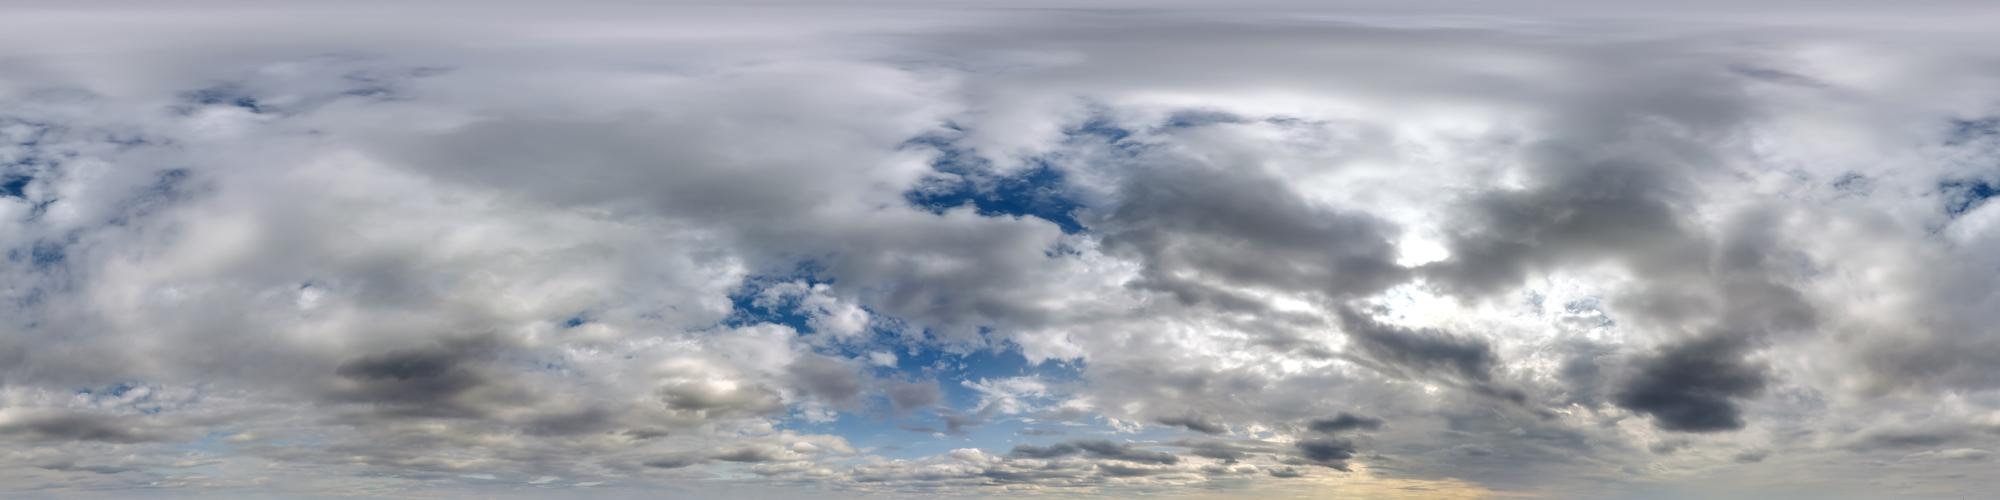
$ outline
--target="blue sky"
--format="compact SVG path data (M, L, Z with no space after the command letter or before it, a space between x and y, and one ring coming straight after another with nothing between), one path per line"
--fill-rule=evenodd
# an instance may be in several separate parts
M1963 498L1987 491L2000 434L2000 278L2000 101L1991 5L1983 2L1528 2L982 2L735 6L691 3L253 3L217 0L167 5L75 5L24 0L0 8L0 497L934 498L938 497L1397 498Z

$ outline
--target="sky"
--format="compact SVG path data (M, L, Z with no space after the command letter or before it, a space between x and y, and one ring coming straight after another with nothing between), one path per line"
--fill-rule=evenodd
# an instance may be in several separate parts
M1177 1L503 2L0 1L0 497L24 498L1969 498L2000 488L2000 212L2000 11L1989 2Z

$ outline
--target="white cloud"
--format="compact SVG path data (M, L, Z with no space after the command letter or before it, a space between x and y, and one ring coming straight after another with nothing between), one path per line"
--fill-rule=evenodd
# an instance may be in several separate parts
M1169 494L1277 492L1313 487L1531 490L1553 496L1755 496L1780 479L1850 496L1959 495L1982 490L1996 411L1994 207L2000 116L1987 5L1945 3L1901 10L1848 2L1798 11L1705 2L1668 13L1570 2L1344 8L1262 1L1270 9L1047 12L979 6L806 8L651 5L245 5L217 2L171 8L30 4L0 25L0 415L0 491L29 494L153 487L282 495L515 494L514 488L679 485L867 494L1037 491ZM956 439L936 456L900 459L879 443ZM1368 429L1316 430L1309 423L1345 413L1383 421ZM1005 434L1004 421L1075 430L1061 440ZM799 318L806 334L738 309L738 301ZM1019 354L1029 366L958 364ZM968 203L920 207L911 192ZM934 417L949 433L909 433Z

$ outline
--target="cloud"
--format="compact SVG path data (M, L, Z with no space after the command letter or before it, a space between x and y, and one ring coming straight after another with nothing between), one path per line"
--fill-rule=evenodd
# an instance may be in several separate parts
M1246 457L1247 452L1253 451L1253 449L1239 446L1228 442L1218 441L1203 441L1190 446L1190 453L1197 456L1220 460L1226 463L1235 463Z
M1008 454L1012 457L1045 459L1084 455L1094 458L1152 464L1171 465L1179 462L1179 457L1169 453L1144 450L1127 443L1121 443L1105 440L1086 440L1067 441L1048 446L1018 445Z
M707 416L745 415L757 415L770 413L783 409L783 404L777 393L761 386L730 380L696 380L684 379L667 383L657 390L668 409L703 412Z
M830 403L838 405L852 404L864 389L864 384L855 367L833 358L822 356L801 357L787 368L787 372L792 378L792 382L809 393Z
M1350 471L1347 460L1355 456L1356 450L1353 444L1346 440L1326 438L1300 441L1296 445L1301 456L1312 463L1342 471Z
M1619 406L1652 416L1658 427L1668 430L1692 432L1715 432L1741 429L1746 425L1736 400L1759 394L1769 384L1765 370L1740 359L1739 346L1733 339L1705 339L1663 348L1659 353L1640 361L1638 372L1615 397Z
M1220 424L1200 417L1192 416L1184 416L1180 417L1163 417L1155 421L1162 425L1181 427L1194 431L1212 435L1225 433L1229 430Z
M1377 430L1383 427L1386 423L1383 419L1358 415L1342 412L1334 417L1326 419L1319 419L1308 422L1307 428L1313 431L1332 434L1353 430Z
M169 440L170 434L153 429L134 418L78 412L27 412L16 410L6 412L4 419L0 419L0 434L41 442L86 441L127 444Z
M934 382L910 382L892 381L886 390L893 409L899 413L932 407L943 401L943 393L940 387Z
M474 339L451 341L432 346L367 355L342 363L333 372L338 378L331 393L339 400L371 404L395 413L430 416L480 416L481 409L465 399L489 382L475 365L477 361L490 355L493 348L491 339Z
M578 490L616 497L667 488L691 496L1223 495L1284 497L1328 491L1449 497L1483 488L1551 497L1642 496L1696 490L1716 496L1968 496L1993 489L1980 467L1995 444L1996 322L1996 118L1990 5L1942 1L1893 9L1857 2L1744 6L1705 1L1672 9L1566 1L1331 7L1272 0L1213 10L1108 0L1054 11L892 3L815 9L586 2L557 8L527 4L337 5L20 6L0 24L0 310L0 491L28 497L155 490L178 495L506 497Z
M1908 426L1888 426L1867 430L1852 437L1845 446L1851 450L1864 452L1880 450L1940 448L1955 443L1968 441L1972 436L1970 428L1956 425Z
M1520 391L1495 382L1493 372L1499 362L1496 354L1486 341L1431 329L1411 329L1382 324L1351 309L1342 309L1339 313L1342 329L1349 337L1360 353L1392 373L1411 376L1441 375L1444 379L1468 385L1480 394L1518 403L1525 403L1526 395Z
M1342 315L1342 327L1351 335L1360 349L1371 357L1390 365L1417 371L1439 371L1471 380L1484 380L1490 378L1496 357L1489 346L1480 340L1461 337L1438 331L1415 331L1387 326L1367 318L1356 312L1349 311Z

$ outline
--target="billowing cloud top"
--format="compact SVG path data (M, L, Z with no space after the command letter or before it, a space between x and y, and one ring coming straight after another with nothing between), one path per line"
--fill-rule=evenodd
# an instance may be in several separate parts
M1599 2L1206 6L917 4L825 5L196 3L12 3L0 10L0 474L0 496L862 497L866 496L1471 497L1967 497L1993 491L1990 456L2000 437L2000 206L2000 12L1981 3L1608 6Z

